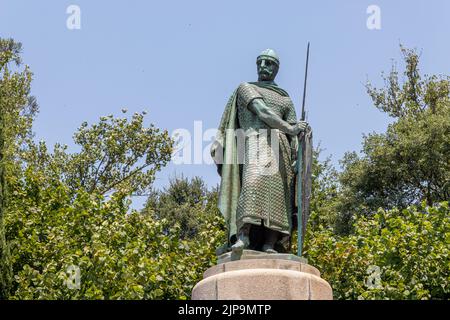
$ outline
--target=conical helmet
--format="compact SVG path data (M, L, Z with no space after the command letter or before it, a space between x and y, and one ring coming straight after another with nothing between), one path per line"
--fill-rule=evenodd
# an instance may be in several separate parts
M270 60L274 62L279 66L280 62L279 63L279 58L276 52L272 49L264 49L258 57L257 60L258 63L261 59L266 59Z

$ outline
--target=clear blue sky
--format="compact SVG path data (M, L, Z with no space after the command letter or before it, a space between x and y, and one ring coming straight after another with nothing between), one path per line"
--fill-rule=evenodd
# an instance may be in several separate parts
M286 1L246 0L113 1L99 0L44 1L0 0L0 37L12 37L24 45L23 57L34 73L33 94L39 99L40 111L35 126L36 137L52 143L59 142L72 146L72 134L83 121L95 122L100 116L110 114L121 115L121 109L125 107L131 112L148 110L148 120L171 131L179 127L193 131L194 120L203 121L204 129L217 127L226 101L239 82L256 80L255 58L261 50L271 46L278 52L282 61L277 83L289 92L299 110L302 90L306 42L311 40L310 76L308 86L307 106L316 141L325 149L324 156L332 154L335 164L346 151L359 150L363 133L384 131L389 119L373 107L363 86L367 78L381 86L380 72L390 70L392 58L400 62L399 43L422 50L421 69L426 74L450 74L450 0L415 1L399 0ZM183 173L187 176L201 175L211 187L220 181L212 165L190 165L176 166L171 164L158 175L157 188L166 185L170 176ZM81 30L68 30L66 8L73 3L81 8ZM381 30L368 30L366 8L373 3L381 8Z

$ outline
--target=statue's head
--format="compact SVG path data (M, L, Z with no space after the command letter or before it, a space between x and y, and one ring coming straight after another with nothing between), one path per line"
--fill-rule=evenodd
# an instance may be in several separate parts
M257 61L258 81L273 81L278 73L279 67L279 58L276 52L272 49L267 49L262 51L260 55L258 56Z

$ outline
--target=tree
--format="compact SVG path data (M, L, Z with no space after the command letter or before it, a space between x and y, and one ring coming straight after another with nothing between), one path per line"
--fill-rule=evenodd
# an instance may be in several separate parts
M342 190L339 209L341 218L349 222L343 229L344 234L349 232L352 217L355 212L368 215L379 207L386 209L396 207L402 209L425 200L429 206L450 198L450 131L450 78L446 76L421 76L419 70L419 56L416 51L401 47L405 62L404 80L401 84L395 64L388 77L384 77L385 87L380 89L375 88L371 83L367 83L367 91L377 108L394 118L394 122L388 126L386 133L372 133L364 137L361 157L355 152L345 154L342 161L343 171L340 176Z
M31 124L33 117L37 110L37 105L35 100L30 94L30 86L32 75L28 68L19 69L21 66L20 54L21 50L21 44L15 42L11 39L0 39L0 299L7 297L12 284L12 274L10 262L9 246L6 240L4 223L5 215L8 214L8 191L9 177L14 176L14 168L13 163L21 145L24 140L29 137ZM11 71L11 65L16 66L16 71Z
M49 154L46 143L32 144L29 151L25 156L27 162L32 163L40 170L55 178L64 181L73 190L83 189L90 193L95 192L105 195L117 192L128 195L139 195L150 190L156 172L158 171L170 161L173 143L166 130L162 131L151 124L147 127L144 126L144 113L135 113L130 120L126 118L115 118L111 115L100 118L99 122L90 126L85 121L74 135L74 143L80 147L81 151L76 153L68 153L65 145L56 144L53 153Z
M416 51L401 47L406 64L404 81L401 85L395 66L385 81L385 87L377 90L368 82L367 90L377 108L393 117L394 121L383 134L372 133L364 137L361 156L355 152L347 153L342 160L343 171L338 174L326 163L314 162L310 225L305 240L305 254L311 263L320 269L323 277L332 285L335 299L450 299L449 251L450 245L449 178L450 108L449 97L450 87L449 78L444 76L420 76L418 65L419 56Z
M213 189L209 191L201 177L196 177L189 179L182 176L170 180L168 187L161 191L152 190L148 198L143 213L152 215L157 220L166 219L170 225L179 225L181 230L181 238L186 239L195 238L197 234L204 224L204 220L208 220L208 216L215 216L220 214L217 208L217 188Z
M143 114L136 114L129 120L110 117L101 118L99 123L89 128L85 123L75 135L75 142L81 146L81 152L69 154L66 147L56 145L54 153L48 152L45 142L36 144L29 140L29 148L21 153L24 161L17 170L14 181L10 187L12 194L6 219L6 236L11 245L11 261L15 277L12 298L25 299L84 299L159 298L186 294L179 285L161 293L151 281L145 284L147 277L155 277L158 270L164 270L163 264L182 248L178 229L170 227L167 233L161 232L168 225L164 222L158 222L136 212L130 212L129 199L133 193L149 188L156 171L169 161L172 143L166 131L162 132L151 125L148 129L143 126ZM78 291L66 285L68 279L67 268L73 266L81 269L83 283ZM156 250L161 245L164 250Z
M20 63L20 45L2 40L0 96L1 198L0 216L1 292L3 298L24 299L53 299L188 298L191 290L203 272L214 260L214 248L223 235L218 227L222 222L219 216L206 215L193 241L182 240L180 228L164 219L155 220L152 216L130 210L128 199L133 195L143 193L150 189L156 172L170 160L172 141L166 132L152 126L144 127L144 114L135 114L129 119L110 116L102 117L99 122L90 126L84 122L74 136L75 144L81 147L79 152L69 153L67 147L57 144L51 153L44 142L36 143L32 140L31 126L36 107L35 100L29 96L31 74L26 66L22 72L11 73L7 65L11 62ZM81 286L75 290L67 285L68 276L67 267L81 268ZM194 215L202 215L205 208L200 206L191 209ZM12 195L5 200L6 190Z
M47 177L30 168L26 173L26 187L16 190L16 199L7 223L8 236L14 240L12 250L15 278L15 287L11 299L189 299L192 288L201 278L203 271L214 264L215 260L214 248L223 241L224 233L220 231L219 226L222 222L218 216L203 221L195 239L182 240L180 227L165 220L155 220L151 215L143 214L133 210L127 214L128 208L124 208L121 200L114 196L107 200L97 193L88 193L80 188L72 201L68 186L63 183L46 184ZM69 273L70 269L80 271L79 287ZM191 213L196 214L198 209L193 209Z
M320 154L322 151L319 145L313 153L312 176L311 198L310 205L310 218L308 227L314 230L320 226L336 226L338 217L335 209L338 195L340 188L338 180L339 174L335 168L331 165L331 157L327 157L324 161L320 161Z
M31 127L36 105L34 99L29 96L31 74L26 67L22 72L9 73L8 62L20 63L20 46L10 40L1 42L2 79L0 83L0 141L1 167L0 263L1 298L21 299L188 299L195 283L199 281L204 270L215 261L214 249L224 240L223 219L218 215L205 213L213 207L206 205L206 200L215 198L205 188L202 180L198 179L184 191L189 198L177 200L180 205L189 202L190 214L202 218L196 229L195 238L183 239L183 230L174 221L130 210L129 197L149 191L156 172L170 160L172 141L166 132L152 126L144 127L144 114L135 114L129 119L110 116L102 117L99 122L90 126L84 122L74 136L75 143L80 147L80 152L70 153L67 147L57 144L51 153L44 142L35 143L32 138ZM71 283L70 268L80 270L81 284ZM183 194L183 188L176 187L176 194ZM195 190L200 191L194 198L190 192ZM6 189L11 196L5 201Z
M358 216L355 222L353 235L345 236L336 235L331 229L322 227L317 230L307 232L305 253L310 263L321 269L322 277L330 283L333 289L334 299L450 299L450 214L448 202L443 202L430 207L424 203L416 207L412 206L402 210L397 209L387 210L380 209L370 217Z

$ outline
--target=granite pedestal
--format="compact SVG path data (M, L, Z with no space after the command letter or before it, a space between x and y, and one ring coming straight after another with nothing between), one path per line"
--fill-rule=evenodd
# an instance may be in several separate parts
M332 300L332 288L326 281L321 278L319 270L308 264L306 260L291 254L268 254L256 251L245 250L238 261L230 252L218 257L218 265L210 268L204 273L203 279L194 288L192 294L192 300Z

